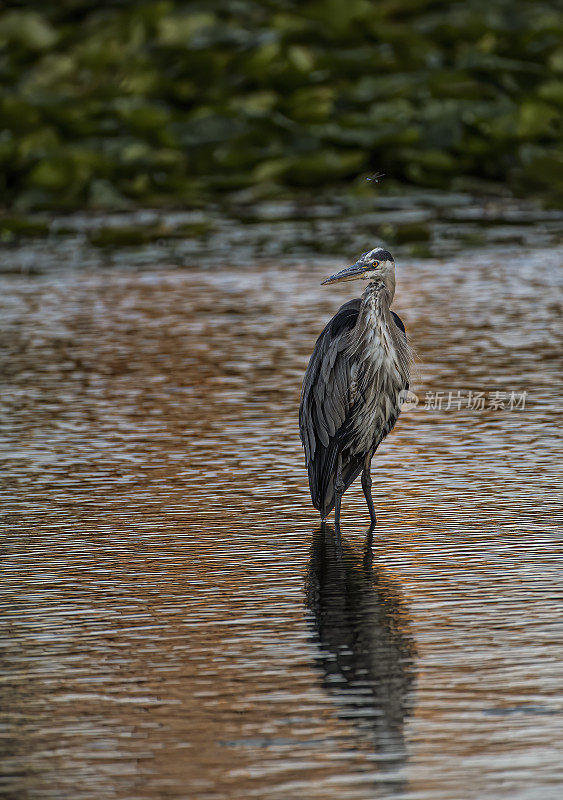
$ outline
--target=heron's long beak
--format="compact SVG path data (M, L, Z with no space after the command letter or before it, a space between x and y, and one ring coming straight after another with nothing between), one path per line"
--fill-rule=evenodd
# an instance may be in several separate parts
M353 265L343 269L324 280L321 285L331 284L336 282L353 280L359 277L365 270L365 264L361 262L357 262Z

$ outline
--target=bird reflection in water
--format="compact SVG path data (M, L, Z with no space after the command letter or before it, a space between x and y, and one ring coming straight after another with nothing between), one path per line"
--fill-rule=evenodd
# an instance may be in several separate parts
M323 685L337 702L340 717L349 721L360 738L378 753L389 767L399 768L406 758L403 729L405 719L410 711L414 686L414 643L409 630L408 613L397 584L388 578L380 567L374 566L372 553L373 527L368 530L364 553L359 552L345 541L339 542L330 528L325 527L315 532L306 580L307 604L313 615L313 622L320 652L317 661L323 672Z

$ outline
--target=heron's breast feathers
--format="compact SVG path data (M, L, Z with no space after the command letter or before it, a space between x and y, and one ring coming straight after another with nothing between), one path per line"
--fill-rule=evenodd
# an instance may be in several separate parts
M350 400L353 410L347 432L348 446L351 450L366 453L373 449L392 429L400 412L400 393L408 386L410 355L405 335L396 325L387 306L379 295L365 297L350 345L350 353L355 362L354 379L350 385Z

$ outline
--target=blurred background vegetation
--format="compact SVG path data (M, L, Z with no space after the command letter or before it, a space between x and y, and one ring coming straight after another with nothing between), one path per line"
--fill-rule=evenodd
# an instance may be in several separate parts
M234 192L258 201L307 193L325 194L374 191L364 178L376 170L387 174L384 190L403 184L470 192L487 191L502 185L518 195L541 197L549 205L563 205L563 13L560 2L518 0L235 0L102 2L89 0L6 3L0 13L0 157L3 206L17 212L84 207L106 209L170 205L194 207Z

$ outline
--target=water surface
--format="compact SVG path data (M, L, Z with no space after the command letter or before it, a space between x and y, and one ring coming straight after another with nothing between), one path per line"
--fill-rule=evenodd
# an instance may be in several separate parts
M418 407L405 413L373 461L378 526L369 540L367 513L359 485L348 490L343 506L343 550L338 553L330 529L321 532L308 493L296 419L301 377L318 331L355 286L319 287L320 280L341 264L330 259L229 268L227 259L199 267L158 263L132 267L124 253L117 267L74 268L63 249L59 264L41 274L6 274L1 280L1 331L5 352L2 398L3 618L3 774L0 791L6 797L47 798L354 799L456 800L513 798L554 800L563 794L563 652L558 360L561 352L561 249L514 246L427 260L399 259L396 304L416 350ZM469 392L485 392L485 408L470 408ZM511 392L526 393L524 408L509 409ZM504 409L489 408L493 392L504 392ZM431 406L435 392L442 392L442 408Z

